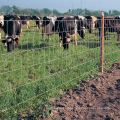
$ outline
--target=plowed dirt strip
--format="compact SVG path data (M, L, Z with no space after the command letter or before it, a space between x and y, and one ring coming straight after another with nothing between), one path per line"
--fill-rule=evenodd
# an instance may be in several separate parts
M95 120L120 120L120 63L115 63L112 68L107 71L101 76L94 77L94 80L90 81L82 81L79 85L74 87L75 88L67 91L65 96L60 98L60 100L54 102L54 99L53 102L53 107L51 107L55 110L52 110L53 115L46 118L42 117L37 119L52 120ZM52 109L51 108L47 108L50 109Z

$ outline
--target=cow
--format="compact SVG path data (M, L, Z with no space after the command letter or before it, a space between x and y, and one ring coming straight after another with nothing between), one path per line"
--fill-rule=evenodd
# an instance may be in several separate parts
M0 40L1 38L1 30L4 25L4 16L2 15L0 15Z
M15 40L18 46L18 42L20 35L22 27L22 23L20 17L15 15L6 15L8 16L4 16L4 23L3 30L5 33L7 37L6 36L6 40L2 40L3 43L7 43L7 51L9 52L13 50L14 48L14 42Z
M52 31L57 32L58 32L59 28L59 23L60 25L61 19L62 21L64 17L57 17L57 19L55 21L55 26L53 26Z
M56 16L46 16L48 17L44 16L43 18L42 27L42 40L43 42L44 35L48 35L48 39L51 41L50 35L54 33L54 30L52 29L55 24L55 22L57 18Z
M42 25L42 19L39 15L39 17L36 17L35 21L36 19L36 25L40 30L40 28Z
M95 26L97 19L97 17L93 16L85 16L85 17L87 20L86 28L89 30L89 33L94 33Z
M115 19L115 24L114 22L116 30L116 31L118 35L118 41L120 41L120 16L117 16L113 19Z
M68 45L71 41L71 37L75 37L75 43L77 46L77 32L84 40L85 36L85 30L86 18L83 16L77 15L79 16L71 16L65 17L59 22L60 23L56 22L57 24L54 25L53 30L56 30L54 31L58 30L59 34L59 37L62 37L61 40L63 43L63 45L64 49L68 49L69 45ZM61 47L61 44L60 45Z
M104 36L106 40L106 32L116 32L118 35L118 41L120 41L120 17L118 16L114 17L105 17L104 20ZM101 34L101 19L100 17L96 25L97 29L99 26L99 37Z
M32 15L31 20L35 21L37 27L40 29L41 26L42 28L42 17L38 16L33 16Z
M27 30L28 32L30 28L30 24L29 21L32 20L32 16L19 16L21 20L23 25L27 25Z

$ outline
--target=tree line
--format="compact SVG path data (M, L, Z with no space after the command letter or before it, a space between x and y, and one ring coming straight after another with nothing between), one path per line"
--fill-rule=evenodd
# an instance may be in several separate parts
M66 12L65 13L61 13L55 9L51 10L47 8L41 9L29 9L31 8L22 9L14 5L15 6L9 7L11 6L4 6L0 7L0 14L7 14L5 15L11 14L26 15L35 15L39 16L48 15L55 15L59 16L68 15L87 15L100 16L101 14L101 12L104 12L104 15L107 16L115 16L120 15L120 11L114 10L109 10L108 12L104 11L96 10L97 11L93 11L86 9L82 9L76 8L78 9L72 9L72 10L70 9Z

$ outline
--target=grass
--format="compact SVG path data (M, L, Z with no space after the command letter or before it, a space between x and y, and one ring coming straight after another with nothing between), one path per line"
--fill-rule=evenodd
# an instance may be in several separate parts
M45 35L44 41L41 41L42 37L41 30L39 30L35 27L35 22L31 21L31 28L29 32L26 32L26 26L23 26L23 32L21 35L19 42L19 48L15 48L15 50L10 53L7 53L7 50L3 44L4 43L0 43L0 118L13 118L17 113L30 109L28 108L33 108L36 114L41 111L41 104L50 106L49 98L56 98L61 95L63 95L65 90L71 88L82 80L88 78L92 74L99 74L100 58L100 43L97 29L94 34L89 34L86 29L86 37L83 41L78 35L78 46L73 45L75 44L70 44L69 50L63 50L63 46L61 49L59 46L59 38L57 34L51 35L52 41L47 40L49 39ZM108 33L107 38L104 43L105 45L105 68L106 68L116 61L120 61L120 44L117 40L117 33ZM42 112L41 114L45 114L47 116L49 113ZM1 34L4 35L4 33Z

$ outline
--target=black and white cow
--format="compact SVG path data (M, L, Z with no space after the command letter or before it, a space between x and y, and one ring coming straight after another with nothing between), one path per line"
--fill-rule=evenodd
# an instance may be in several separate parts
M18 46L18 42L20 35L22 27L22 23L19 16L13 15L6 15L8 16L4 16L4 23L3 30L5 33L7 37L6 36L6 40L1 41L4 43L7 43L7 51L9 52L13 50L14 48L14 42L15 40Z
M31 20L35 21L37 27L40 29L41 26L42 28L42 17L38 16L33 16L32 15Z
M105 17L104 20L104 36L106 40L106 32L116 32L118 35L118 41L120 41L120 17L118 16L114 17ZM101 34L101 18L99 18L99 20L97 22L96 27L99 28L99 37Z
M77 32L84 40L85 36L85 30L86 18L83 16L77 15L79 16L72 16L64 17L60 22L56 22L55 26L53 28L54 31L58 30L59 33L59 37L61 37L61 42L62 40L63 44L64 49L68 49L69 44L71 40L71 37L74 37L75 39L75 43L77 46ZM61 44L60 45L61 47Z
M27 25L27 30L28 32L30 28L30 24L29 21L32 20L32 16L19 16L21 20L23 25Z
M93 33L95 28L96 20L97 22L97 17L93 16L85 16L85 17L87 20L86 28L89 30L89 33Z
M0 40L1 38L1 30L4 25L4 16L2 15L0 15Z
M47 16L43 17L42 28L42 41L44 39L44 35L48 35L48 39L51 40L50 37L51 34L54 34L54 30L52 29L55 24L55 22L57 18L56 16L52 17L53 16L48 16L46 17Z
M61 19L62 21L64 17L57 17L57 19L55 21L55 26L53 26L52 30L58 32L60 31L58 31L59 29L59 25L61 21Z
M40 17L36 17L36 25L40 30L40 28L42 25L42 18Z

